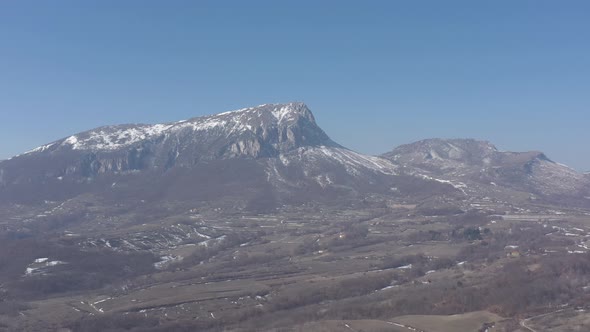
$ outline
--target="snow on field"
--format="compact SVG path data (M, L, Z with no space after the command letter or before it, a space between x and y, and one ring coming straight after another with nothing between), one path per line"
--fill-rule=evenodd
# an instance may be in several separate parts
M61 261L57 260L49 261L49 258L42 257L44 258L38 258L34 260L31 264L29 264L25 270L25 276L28 276L47 273L50 268L58 265L67 264L66 262Z
M46 263L48 267L49 266L57 266L55 265L65 264L65 262L59 261L51 261Z
M412 264L408 264L408 265L401 266L396 269L410 269L412 268Z
M209 238L209 239L198 243L198 245L208 247L214 244L222 242L226 237L226 235L222 235L222 236L215 238Z
M422 174L419 174L419 178L420 177L427 180L435 181L441 183L448 184L459 190L464 194L466 194L465 190L464 189L468 187L465 183L459 182L454 182L447 180L440 179L434 178L430 176Z
M161 261L154 263L154 267L157 269L162 269L166 267L168 265L173 262L177 262L182 260L184 258L181 256L168 255L160 257Z
M400 286L394 285L390 285L376 291L376 292L381 291L382 291L395 288Z
M194 233L199 236L207 239L211 239L211 236L198 232L195 228L194 230Z

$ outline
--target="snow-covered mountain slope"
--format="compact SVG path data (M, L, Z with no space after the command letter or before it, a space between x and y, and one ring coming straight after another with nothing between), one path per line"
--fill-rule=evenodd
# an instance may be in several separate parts
M318 127L310 110L302 103L290 103L288 104L271 104L166 124L146 125L124 125L103 127L77 134L37 148L11 159L7 164L15 164L24 160L43 159L44 163L36 166L38 176L61 177L71 175L90 177L109 172L125 172L152 169L166 170L174 166L190 167L202 161L242 157L247 158L274 157L300 147L313 146L339 147Z
M288 153L281 154L279 160L284 166L288 166L293 163L298 162L307 165L309 170L314 168L322 169L320 163L328 161L339 164L351 175L357 175L364 171L369 170L375 172L392 175L396 174L397 166L387 160L382 158L364 155L341 147L316 146L314 147L302 147Z
M107 126L80 133L37 148L23 154L50 153L70 150L100 153L132 148L140 148L149 143L164 144L168 142L176 142L179 148L186 148L196 145L206 145L206 147L219 147L213 152L218 156L232 157L243 155L254 157L270 155L303 145L323 145L336 146L316 124L311 112L304 103L291 103L287 104L270 104L165 124L145 125L129 125Z
M368 192L391 193L392 188L399 189L395 182L413 182L397 175L397 166L387 159L364 155L347 149L332 141L317 124L311 111L304 103L270 104L165 124L106 126L81 133L44 145L0 164L0 187L4 187L5 196L29 195L43 197L70 191L74 194L99 188L104 192L130 185L125 183L131 181L146 191L163 191L154 187L165 188L171 196L173 191L186 192L185 198L204 193L217 193L206 197L217 197L225 190L254 192L262 190L274 190L289 194L289 192L319 192L335 189L348 192ZM411 190L420 191L421 184L433 191L432 185L453 191L452 187L420 177ZM186 191L187 183L191 183L193 191ZM145 188L145 183L153 183L150 188Z
M228 196L249 198L298 197L299 201L322 198L336 199L341 196L373 193L403 197L443 194L485 196L492 192L512 191L546 196L590 197L590 178L563 165L553 162L540 152L501 152L488 142L465 139L446 140L432 139L401 146L379 157L368 156L349 150L334 142L317 124L309 108L303 103L270 104L165 124L106 126L70 136L35 149L0 163L0 200L42 200L71 197L88 192L112 195L114 191L122 198L149 195L155 199L221 199Z
M495 146L488 142L469 139L429 139L398 147L382 156L399 165L402 170L426 175L449 181L482 185L500 186L541 195L578 195L589 187L589 181L584 175L564 165L552 161L544 154L538 151L524 152L500 152Z

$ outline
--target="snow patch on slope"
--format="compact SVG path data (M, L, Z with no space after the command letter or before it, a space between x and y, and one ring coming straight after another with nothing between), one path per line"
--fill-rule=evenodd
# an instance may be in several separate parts
M292 107L288 106L285 106L280 108L272 110L271 112L272 114L276 119L279 123L279 124L283 122L283 120L287 120L292 119L294 118L294 114L292 111Z
M31 150L24 153L22 154L28 154L36 152L42 152L50 148L56 144L58 143L54 142L49 144L41 146Z
M334 159L343 164L353 168L363 167L372 170L387 174L395 174L396 167L390 162L384 159L376 157L364 155L355 152L344 148L336 148L323 146L318 148L313 149L326 156Z
M424 179L439 182L439 183L450 184L450 185L466 194L465 190L463 189L467 187L465 183L459 182L452 182L454 181L440 179L434 178L430 176L422 174L418 174L418 176Z
M323 146L315 147L311 146L309 147L303 147L299 148L294 151L285 154L281 154L279 159L285 167L296 161L304 163L307 167L312 167L319 162L331 161L344 166L349 174L357 176L360 172L368 170L385 174L393 175L397 174L397 166L387 160L382 158L364 155L344 148ZM327 178L323 182L328 183Z
M111 127L105 127L83 134L70 136L62 142L62 146L69 146L75 150L91 149L94 150L114 150L137 143L146 139L160 135L174 125L168 124L157 124L155 125L145 125L126 128L121 128L115 129Z
M564 165L557 163L543 160L537 163L533 166L535 170L535 176L530 179L539 189L543 194L560 194L560 193L576 191L582 189L587 182L583 175L572 169Z

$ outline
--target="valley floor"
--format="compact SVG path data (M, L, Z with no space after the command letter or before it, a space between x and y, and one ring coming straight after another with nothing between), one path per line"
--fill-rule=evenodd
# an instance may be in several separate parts
M55 203L36 210L13 207L5 210L0 255L0 330L49 331L124 331L128 330L147 331L426 331L573 331L587 328L590 317L586 312L590 289L590 211L532 204L515 206L506 202L483 200L456 203L466 212L428 212L413 204L376 200L348 208L313 206L287 207L266 214L247 214L212 206L164 206L161 210L178 212L136 216L135 209L104 214L104 206L94 206L67 222L80 202Z

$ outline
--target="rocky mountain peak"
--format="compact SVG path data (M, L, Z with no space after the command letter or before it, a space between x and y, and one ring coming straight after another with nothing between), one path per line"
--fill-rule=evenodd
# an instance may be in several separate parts
M105 126L76 134L26 152L25 155L46 152L54 152L62 150L76 150L98 152L112 152L125 149L143 146L147 144L172 138L176 139L179 145L187 146L192 143L215 142L222 145L225 143L234 152L229 155L236 155L245 154L257 158L261 149L264 145L271 150L282 150L311 145L335 145L317 125L313 114L305 104L300 102L293 102L284 104L267 104L206 116L202 116L176 122L150 125L144 124L132 124ZM249 144L257 151L248 151L242 154Z
M290 102L292 103L276 104L267 104L221 113L214 115L194 118L187 121L199 121L205 118L215 118L228 120L237 116L237 121L244 121L251 122L255 118L259 119L263 118L271 123L275 123L280 125L288 123L292 123L304 119L310 123L315 125L315 118L307 105L301 102Z

